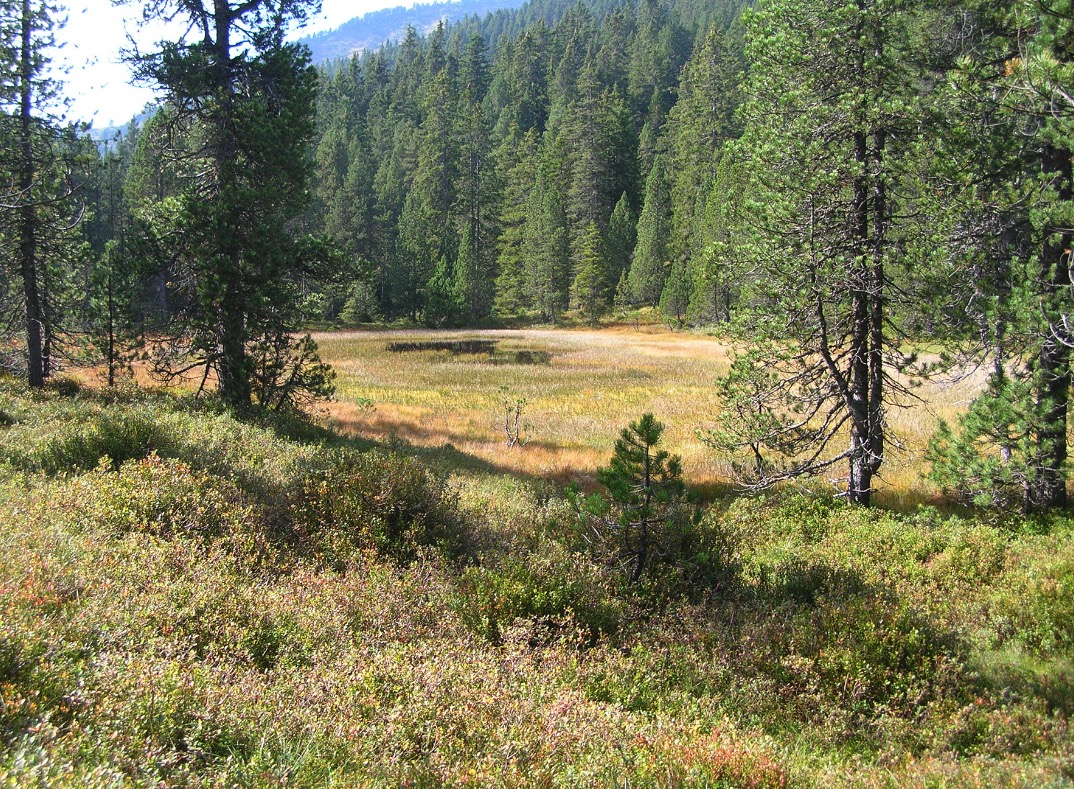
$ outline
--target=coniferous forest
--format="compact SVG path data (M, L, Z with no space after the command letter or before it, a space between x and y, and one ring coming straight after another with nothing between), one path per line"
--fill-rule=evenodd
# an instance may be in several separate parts
M47 0L0 0L0 733L0 781L14 785L1065 786L1074 780L1074 538L1068 506L1074 295L1074 4L991 0L539 0L406 35L376 50L318 64L295 36L318 9L316 0L122 0L134 17L177 20L185 34L126 52L133 79L158 89L159 106L101 142L63 119L63 83L49 67L63 13ZM909 456L919 479L902 490L888 476L896 455ZM608 431L600 413L638 405L636 415ZM905 412L926 423L924 439L907 439Z

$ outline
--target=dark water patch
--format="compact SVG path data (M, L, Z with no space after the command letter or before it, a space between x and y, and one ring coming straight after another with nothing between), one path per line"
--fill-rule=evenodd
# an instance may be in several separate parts
M517 351L500 354L495 357L493 361L496 364L541 365L550 365L552 356L548 351L526 350L517 350Z
M489 357L488 361L497 365L549 365L553 356L547 351L527 349L497 351L498 340L443 340L441 341L413 341L395 342L387 344L387 351L394 353L423 352L444 352L456 356L468 355Z
M496 349L497 341L493 340L456 340L451 341L394 342L387 345L387 351L394 353L417 352L429 351L447 352L453 355L493 355Z

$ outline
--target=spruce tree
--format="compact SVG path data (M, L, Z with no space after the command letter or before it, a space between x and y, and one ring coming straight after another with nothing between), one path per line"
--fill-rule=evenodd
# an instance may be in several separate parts
M596 222L591 221L588 226L585 238L579 257L579 261L573 285L574 298L579 310L590 325L597 325L601 316L606 312L608 305L608 273L606 267L601 234Z
M502 315L516 315L532 305L527 271L528 265L525 250L525 236L532 206L530 199L537 177L537 144L535 132L531 130L519 136L518 127L512 124L496 154L496 167L503 173L502 180L505 185L498 220L500 233L496 243L498 272L495 284L495 311Z
M442 255L425 287L425 304L423 314L424 323L428 326L435 327L458 324L461 316L462 308L456 287L457 282L448 259Z
M453 272L452 292L463 322L470 324L484 320L491 313L493 281L488 268L484 263L476 246L470 226L465 226L463 230L458 253Z
M570 261L570 251L566 218L558 189L542 171L538 175L529 203L529 220L526 226L523 244L524 255L528 265L527 274L529 298L543 320L556 323L568 303L568 291L571 280Z
M605 247L605 255L608 271L608 280L613 290L620 279L630 268L636 243L637 219L632 211L628 195L624 192L617 202L610 218Z
M680 259L675 261L672 266L660 297L659 307L666 319L676 325L682 325L688 309L691 289L686 263Z
M696 268L696 258L705 254L707 245L704 237L707 227L704 203L713 186L723 143L738 136L734 114L739 102L738 71L741 65L721 33L713 25L684 67L677 102L669 113L667 128L669 159L669 187L671 206L670 250L673 259L686 261L691 270Z
M697 201L694 209L700 216L694 219L695 237L687 261L686 272L690 290L686 318L691 323L697 324L730 322L738 291L738 276L735 269L735 246L742 222L749 219L742 216L741 202L744 180L741 174L744 165L736 162L731 152L725 147L721 154L714 181L706 197Z
M668 245L670 222L670 203L664 168L663 158L658 155L646 181L645 199L637 227L637 242L629 274L629 287L635 299L642 304L656 307L662 293L670 262Z

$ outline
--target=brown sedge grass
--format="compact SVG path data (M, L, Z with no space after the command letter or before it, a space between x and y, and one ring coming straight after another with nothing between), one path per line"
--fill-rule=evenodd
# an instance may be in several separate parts
M607 462L619 430L648 411L665 423L664 446L682 457L688 482L701 490L726 488L732 483L729 461L703 442L698 432L712 426L719 405L714 382L729 367L733 346L721 339L646 326L639 330L621 326L607 330L541 329L466 331L419 330L316 333L323 358L337 369L337 398L327 408L333 425L342 432L377 440L401 439L420 447L450 447L480 460L497 471L589 485L597 468ZM966 408L983 383L982 373L958 379L937 378L912 389L915 395L887 413L892 436L877 486L879 502L891 506L909 506L935 498L937 492L923 478L923 452L940 419L952 420ZM389 343L405 341L447 341L465 339L496 339L498 353L506 357L518 350L544 351L552 355L549 364L494 363L487 358L430 351L388 352ZM507 447L503 426L503 386L509 400L526 399L522 420L530 425L525 446ZM363 397L373 402L372 411L356 406Z

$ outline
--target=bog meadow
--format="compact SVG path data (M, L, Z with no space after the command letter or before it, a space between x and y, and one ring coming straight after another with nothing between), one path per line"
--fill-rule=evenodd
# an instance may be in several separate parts
M298 35L319 11L316 0L127 0L117 3L164 40L131 37L122 59L158 100L132 123L94 135L64 119L62 76L48 65L63 37L62 12L45 0L0 0L0 783L6 786L1062 787L1074 784L1074 537L1068 463L1074 347L1074 6L1033 2L886 0L540 0L400 33L380 48L317 64ZM347 51L329 32L319 51Z

